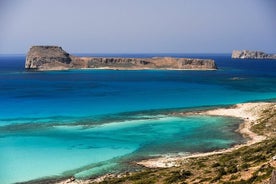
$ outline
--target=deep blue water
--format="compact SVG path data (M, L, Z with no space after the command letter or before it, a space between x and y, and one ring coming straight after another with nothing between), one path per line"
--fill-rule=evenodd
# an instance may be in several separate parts
M195 55L173 54L129 54L116 56L137 57L164 56L184 57L211 58L215 60L219 69L215 71L174 71L148 70L140 71L82 70L40 72L29 72L24 69L25 55L0 55L0 178L3 184L31 180L49 176L74 175L78 177L83 177L104 171L109 172L123 167L119 160L151 156L153 155L186 152L210 151L216 149L225 148L244 141L242 137L234 131L238 126L239 120L233 118L200 116L178 117L171 116L169 112L187 110L191 108L200 108L204 106L218 106L258 100L268 100L276 98L276 60L232 60L229 54L201 54Z

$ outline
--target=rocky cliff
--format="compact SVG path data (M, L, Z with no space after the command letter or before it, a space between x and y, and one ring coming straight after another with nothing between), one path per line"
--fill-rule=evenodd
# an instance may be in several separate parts
M95 69L112 69L131 70L154 69L161 69L184 70L212 70L217 69L216 65L214 60L208 59L202 59L180 58L165 57L143 58L115 58L93 57L78 57L71 55L64 51L61 47L55 46L33 46L29 51L26 58L25 67L26 69L45 70L54 70L77 69L84 69L88 68Z
M232 58L235 59L276 59L276 54L269 54L259 51L240 50L234 50L232 53Z
M52 69L64 69L68 68L68 66L72 61L71 56L60 47L56 46L32 46L28 53L25 64L25 68L30 69L45 69L43 70Z

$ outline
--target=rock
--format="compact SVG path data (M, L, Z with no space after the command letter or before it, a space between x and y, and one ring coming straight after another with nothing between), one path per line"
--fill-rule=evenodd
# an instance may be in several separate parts
M235 59L276 59L276 54L268 54L264 52L258 51L241 50L234 50L232 53L232 58Z
M276 184L276 170L273 170L271 176L270 180L270 184Z
M63 183L65 184L69 184L75 181L75 179L76 178L72 177L68 179Z
M76 69L84 69L88 68L101 69L108 69L131 70L156 69L175 70L213 70L217 69L216 65L214 61L215 60L207 59L177 58L167 57L141 58L115 58L93 57L78 57L71 55L64 51L61 47L55 46L33 46L29 51L26 58L25 67L26 69L45 70L53 70Z
M55 46L33 46L29 51L26 58L25 67L27 69L36 69L40 70L55 69L62 69L69 68L68 64L70 64L72 60L69 54L62 49L61 47Z

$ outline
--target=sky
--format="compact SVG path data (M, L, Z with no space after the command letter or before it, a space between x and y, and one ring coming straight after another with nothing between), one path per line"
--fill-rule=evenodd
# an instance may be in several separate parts
M233 49L261 50L270 53L276 53L276 0L270 0L150 0L0 0L0 54L25 54L32 45L55 45L62 46L68 53L231 53Z

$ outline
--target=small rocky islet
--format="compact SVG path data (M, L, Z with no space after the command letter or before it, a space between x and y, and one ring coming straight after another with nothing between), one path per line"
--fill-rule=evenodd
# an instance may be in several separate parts
M235 59L276 59L276 54L270 54L260 51L241 50L233 50L232 54L232 58Z
M127 58L97 57L80 57L74 56L68 53L58 46L32 46L27 54L25 65L25 69L30 69L43 71L52 70L82 69L103 69L126 70L142 70L149 69L172 70L216 70L217 68L214 60L210 59L179 58L167 57L138 58Z

